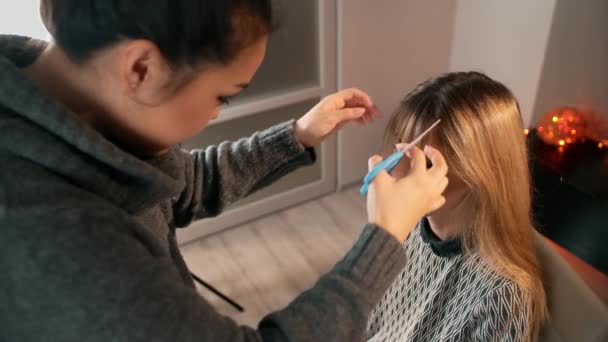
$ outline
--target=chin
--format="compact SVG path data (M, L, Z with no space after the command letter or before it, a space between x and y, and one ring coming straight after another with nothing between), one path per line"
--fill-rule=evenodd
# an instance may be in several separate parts
M442 211L442 210L445 206L445 203L443 207L438 209L434 211L432 211L426 214L425 216L428 217L432 217L437 215L441 215Z
M196 136L206 129L208 126L208 121L207 121L202 124L193 125L189 127L190 129L182 135L182 141L184 141L192 138Z

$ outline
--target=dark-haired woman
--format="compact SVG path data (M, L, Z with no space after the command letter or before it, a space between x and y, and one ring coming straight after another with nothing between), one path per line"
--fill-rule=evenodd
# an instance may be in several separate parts
M300 295L283 310L265 317L257 330L240 326L219 314L197 293L175 241L175 230L195 220L219 214L226 205L255 191L300 166L314 162L314 147L350 120L366 121L378 113L371 99L363 92L352 88L327 97L298 120L286 122L237 141L187 153L174 146L200 132L219 112L219 107L247 86L263 59L272 25L271 0L127 0L105 1L81 0L41 0L42 19L54 39L50 44L18 36L0 36L0 275L0 341L355 341L363 339L370 310L406 262L400 245L422 215L442 205L447 169L440 154L429 148L427 153L434 161L433 170L420 169L399 181L382 172L372 186L368 201L369 223L347 255L310 290ZM425 163L424 152L412 150L413 163Z

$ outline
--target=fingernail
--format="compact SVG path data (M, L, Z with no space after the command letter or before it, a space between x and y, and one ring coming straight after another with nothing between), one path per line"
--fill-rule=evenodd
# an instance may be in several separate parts
M427 155L427 156L431 157L433 154L433 150L430 146L426 145L425 144L424 150Z

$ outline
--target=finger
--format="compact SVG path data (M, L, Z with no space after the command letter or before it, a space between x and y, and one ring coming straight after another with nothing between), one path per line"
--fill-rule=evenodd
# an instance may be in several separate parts
M376 176L373 180L371 184L375 187L379 184L385 184L388 182L392 182L397 181L394 177L389 174L386 170L381 170Z
M373 113L372 113L368 111L367 113L366 111L366 116L370 122L374 122L374 121L376 118Z
M367 124L371 123L371 120L368 114L367 113L363 115L362 118L364 120L365 124Z
M368 159L368 170L370 171L379 163L384 159L382 157L378 155L374 155Z
M336 92L336 96L341 99L343 107L349 108L350 107L365 107L372 116L382 117L382 114L373 102L370 96L366 93L359 89L355 88L350 88L337 93Z
M399 143L395 145L397 150L401 150L402 151L408 147L410 145L406 143Z
M370 183L366 185L368 189L368 207L370 203L369 201L370 199L376 197L378 193L378 191L382 192L383 190L387 188L386 183L390 181L390 177L385 170L381 170L374 178ZM371 162L370 164L369 166L371 166Z
M351 88L339 92L338 94L343 98L347 106L357 106L362 105L370 109L374 107L374 103L369 95L361 90L356 88Z
M425 155L417 146L412 146L409 150L408 157L410 157L410 169L408 174L416 173L426 171L426 162Z
M431 168L429 170L429 174L435 177L439 177L446 176L448 171L448 167L446 162L442 154L436 149L428 145L426 145L424 150L427 157L431 160L432 164Z
M348 121L360 119L364 119L365 113L366 113L366 109L361 107L357 107L355 108L348 108L338 111L336 117L338 123L345 121Z
M376 105L373 105L371 112L376 118L382 118L383 116L382 112L379 109Z
M366 121L370 123L374 122L375 118L376 120L377 118L373 112L372 114L372 111L368 109L366 109L364 116Z

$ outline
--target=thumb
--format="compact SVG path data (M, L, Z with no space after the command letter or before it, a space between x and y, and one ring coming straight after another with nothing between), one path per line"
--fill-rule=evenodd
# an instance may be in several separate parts
M380 156L378 155L374 155L368 159L368 171L370 171L379 163L384 159Z
M338 117L340 121L347 120L353 120L361 118L366 112L366 109L362 107L356 107L352 108L349 108L343 109L338 112Z
M385 184L388 182L394 182L396 179L392 176L385 170L383 169L378 173L374 179L373 183L384 184Z

